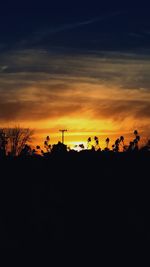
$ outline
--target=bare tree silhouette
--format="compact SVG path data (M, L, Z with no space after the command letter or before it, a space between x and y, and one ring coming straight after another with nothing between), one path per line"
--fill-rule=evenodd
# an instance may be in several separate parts
M13 156L19 156L20 154L27 144L27 143L31 142L33 134L33 130L31 130L28 128L22 128L19 126L17 126L13 128L6 128L2 130L1 129L0 138L0 145L5 154L8 153Z
M8 139L4 129L0 129L0 156L2 156L2 157L6 156L7 147L8 141Z

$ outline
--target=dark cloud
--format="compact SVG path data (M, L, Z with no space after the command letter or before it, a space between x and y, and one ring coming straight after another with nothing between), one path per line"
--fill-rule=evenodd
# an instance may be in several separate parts
M101 101L97 102L97 104L93 110L94 116L101 118L108 119L112 119L115 121L123 121L127 118L132 118L141 120L142 119L149 119L150 117L150 101L146 101L128 100L130 101L122 100L109 100L108 99Z
M16 101L15 99L9 101L4 98L0 100L0 111L1 109L0 118L1 121L21 120L28 121L37 120L58 119L66 116L70 116L70 118L74 116L79 117L83 116L95 119L95 118L101 120L101 119L117 121L123 121L127 118L138 119L138 120L145 119L149 119L150 115L150 101L136 100L125 100L93 99L87 96L78 96L69 94L68 96L54 95L49 92L43 96L42 93L38 92L37 99L31 101L24 100Z
M126 89L150 88L150 78L149 74L150 68L150 57L144 55L115 53L105 52L83 55L75 55L56 53L44 50L24 50L22 51L14 52L7 54L0 55L1 66L0 81L0 88L5 88L9 87L10 91L14 86L21 88L30 85L36 85L39 83L45 86L49 84L50 80L55 80L67 83L75 82L79 80L98 83L101 84L105 83L106 84L110 83Z
M50 105L43 103L35 103L28 101L24 102L14 103L7 102L5 103L0 103L0 107L1 111L0 115L0 119L2 122L6 121L8 122L14 120L28 121L39 120L44 120L58 118L68 115L72 116L76 111L77 110L82 111L81 106L81 105L76 103L76 104L71 103L71 104L62 105L56 104L58 105Z

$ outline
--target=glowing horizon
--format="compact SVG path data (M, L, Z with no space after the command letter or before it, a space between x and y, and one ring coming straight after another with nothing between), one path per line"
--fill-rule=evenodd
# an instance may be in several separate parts
M94 54L75 56L68 54L51 53L47 51L39 50L23 50L9 55L5 55L5 64L2 69L0 75L0 105L1 109L0 116L0 122L1 126L18 125L35 129L36 140L42 144L44 136L50 135L54 141L60 140L59 129L66 128L68 132L65 139L68 145L74 142L86 142L87 136L96 136L94 135L117 138L120 135L130 135L136 129L143 134L144 138L150 134L150 126L149 122L150 114L150 80L149 76L150 62L150 58L133 54L124 54L105 52L95 55ZM42 63L44 67L37 71L36 66ZM102 142L100 146L104 146Z

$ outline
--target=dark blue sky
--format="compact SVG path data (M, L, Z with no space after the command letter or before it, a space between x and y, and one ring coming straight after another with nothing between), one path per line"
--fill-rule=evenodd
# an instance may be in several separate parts
M52 3L44 2L44 3L38 2L28 5L18 4L14 2L10 5L1 5L0 14L0 46L1 50L6 49L25 48L39 47L48 49L52 47L81 50L82 52L88 50L132 51L134 50L139 51L150 48L150 25L149 10L148 6L127 4L114 5L114 0L111 4L106 1L105 3L93 4L73 2L69 3L65 1Z

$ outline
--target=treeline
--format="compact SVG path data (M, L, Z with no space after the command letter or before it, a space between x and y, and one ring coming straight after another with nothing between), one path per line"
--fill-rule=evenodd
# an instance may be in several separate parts
M106 147L102 150L100 146L99 138L96 136L93 138L89 137L87 140L87 146L81 143L81 144L74 146L74 149L72 149L60 141L56 144L52 144L49 136L46 137L43 146L43 150L38 144L34 150L30 144L33 138L34 131L28 128L23 128L18 126L13 128L0 128L0 157L24 157L28 156L37 157L47 157L52 154L70 153L85 152L90 152L90 151L98 153L99 152L112 152L116 153L121 152L136 152L141 151L146 152L150 152L150 139L141 147L139 146L141 138L137 130L134 131L133 136L133 140L130 141L129 144L126 144L124 136L121 136L115 140L114 144L110 148L110 139L108 136L105 141Z

